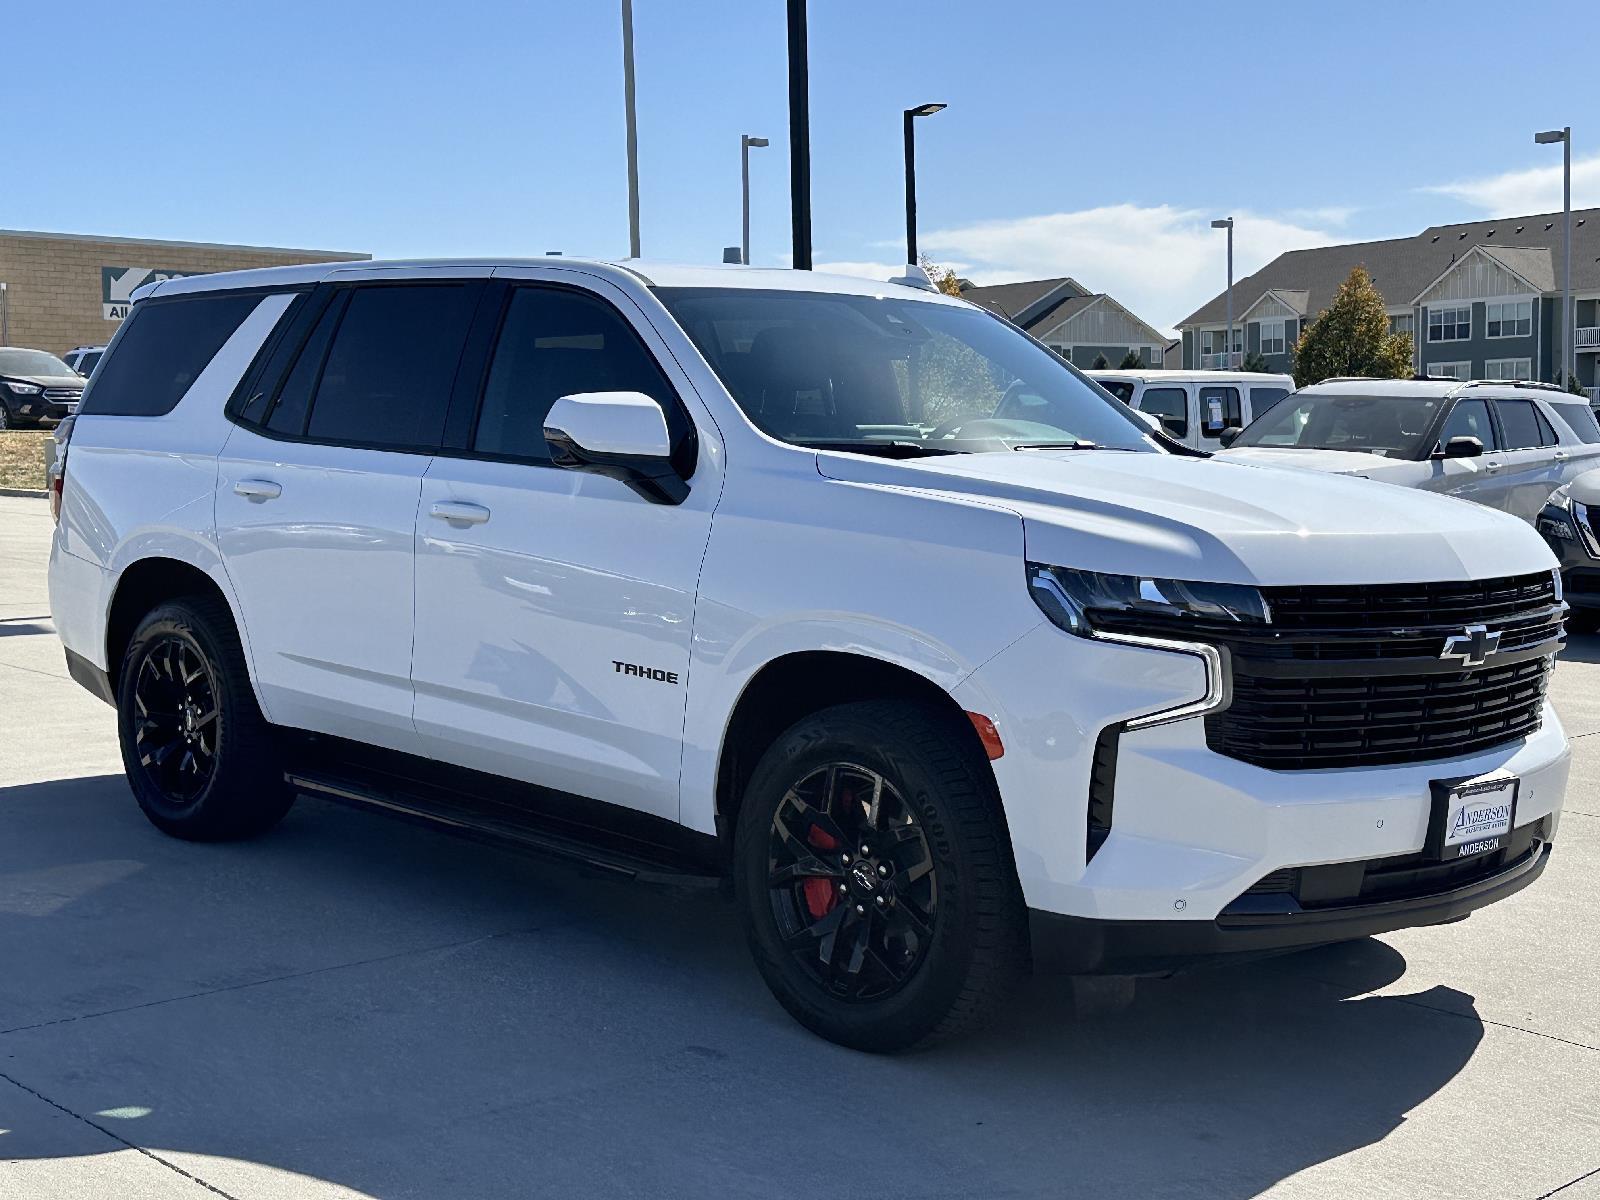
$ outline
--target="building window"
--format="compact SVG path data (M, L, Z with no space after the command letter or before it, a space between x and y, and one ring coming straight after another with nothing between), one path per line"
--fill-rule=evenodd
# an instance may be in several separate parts
M1510 301L1486 304L1487 336L1491 338L1530 336L1531 332L1532 301Z
M1415 319L1412 313L1390 316L1390 331L1397 334L1402 333L1410 335L1414 334Z
M1485 364L1485 377L1489 379L1525 381L1532 379L1532 367L1531 358L1490 359Z
M1468 340L1471 336L1471 310L1470 305L1429 310L1428 319L1428 339L1429 343Z
M1260 323L1260 354L1265 355L1281 355L1285 353L1285 322L1281 320L1275 321L1264 321Z
M1471 377L1471 361L1466 361L1429 363L1425 369L1427 376L1441 378L1450 378L1462 381L1468 381Z

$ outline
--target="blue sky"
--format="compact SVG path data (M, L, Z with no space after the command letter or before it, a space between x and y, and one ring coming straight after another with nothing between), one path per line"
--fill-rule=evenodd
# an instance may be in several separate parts
M1572 3L1238 5L1229 29L1191 3L1098 4L1004 0L811 0L814 237L816 262L882 275L904 254L900 110L933 99L951 108L918 124L922 248L982 283L1068 273L1167 328L1221 286L1222 236L1206 229L1210 216L1235 214L1241 276L1289 247L1408 234L1436 222L1559 208L1559 148L1533 146L1533 130L1576 121L1577 203L1600 204L1600 119L1591 122L1600 28ZM9 1L0 112L8 180L0 189L0 227L359 250L382 256L570 253L620 257L627 245L618 0L433 0L116 4ZM739 133L769 136L773 147L753 152L753 261L781 265L789 260L784 0L636 0L644 256L710 262L738 238Z

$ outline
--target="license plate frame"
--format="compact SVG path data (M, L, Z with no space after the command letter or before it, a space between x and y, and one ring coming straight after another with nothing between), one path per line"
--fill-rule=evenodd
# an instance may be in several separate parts
M1515 828L1521 779L1507 772L1495 772L1488 775L1430 781L1432 803L1426 847L1426 855L1435 861L1452 862L1494 853L1505 848Z

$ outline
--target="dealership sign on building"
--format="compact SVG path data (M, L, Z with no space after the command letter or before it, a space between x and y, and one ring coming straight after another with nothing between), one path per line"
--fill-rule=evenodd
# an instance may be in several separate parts
M101 266L103 317L108 320L122 320L128 315L131 292L147 283L199 274L204 272L167 270L141 267Z

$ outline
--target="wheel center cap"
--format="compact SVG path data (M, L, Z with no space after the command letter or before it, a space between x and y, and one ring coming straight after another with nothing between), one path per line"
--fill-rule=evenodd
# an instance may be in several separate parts
M877 884L876 874L870 862L863 860L858 860L851 866L850 875L852 883L857 890L864 894L869 894L876 890Z

